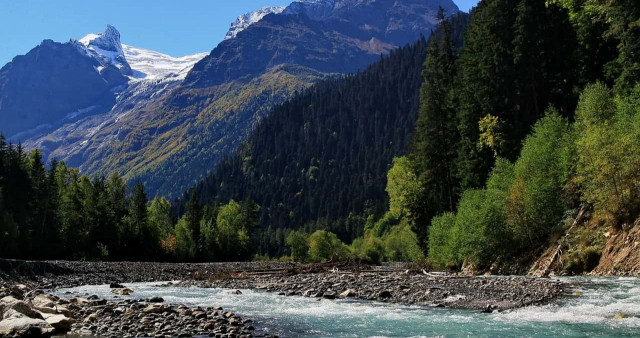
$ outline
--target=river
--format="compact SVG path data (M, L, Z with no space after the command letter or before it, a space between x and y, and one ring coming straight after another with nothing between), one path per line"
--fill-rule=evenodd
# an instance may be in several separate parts
M232 290L193 288L157 287L158 283L124 284L135 291L130 297L138 298L163 297L166 303L184 304L190 306L220 306L245 318L253 319L256 327L262 331L286 337L528 337L611 337L640 336L640 279L621 277L568 277L559 279L570 287L569 295L549 305L529 307L500 313L484 314L472 311L437 308L427 308L345 300L318 300L302 297L286 297L259 291L243 290L241 295L232 294ZM57 295L69 297L68 291L77 296L96 295L108 299L113 297L107 285L57 289Z

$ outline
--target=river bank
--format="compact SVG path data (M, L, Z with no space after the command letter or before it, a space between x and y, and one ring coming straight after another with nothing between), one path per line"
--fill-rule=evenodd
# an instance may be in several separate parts
M189 308L178 304L164 303L162 298L163 288L157 288L157 296L146 299L132 299L126 296L130 291L118 284L126 283L175 281L164 286L260 290L284 296L304 296L326 301L342 298L433 307L464 309L487 313L549 303L561 296L565 292L564 285L555 280L520 277L466 277L409 270L402 264L380 267L320 265L300 265L288 263L220 263L190 264L122 262L118 263L66 262L31 262L2 260L0 264L0 299L5 299L2 306L3 317L23 318L19 330L49 335L55 331L104 336L135 336L140 334L154 336L269 336L252 326L251 318L240 318L233 314L233 309L221 309L212 304L206 307ZM46 294L61 288L113 284L112 297L66 295L50 296ZM41 316L25 310L20 315L9 311L25 307L15 302L22 302ZM5 336L9 336L19 331L8 331L5 318ZM52 321L64 322L54 327ZM0 337L4 325L0 321ZM48 321L49 315L58 316ZM31 318L34 329L26 318Z

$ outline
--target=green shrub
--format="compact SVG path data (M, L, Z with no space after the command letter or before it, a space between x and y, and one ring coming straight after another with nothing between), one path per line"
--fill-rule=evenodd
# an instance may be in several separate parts
M383 237L383 240L386 253L386 257L388 261L407 262L412 262L424 259L424 255L419 245L417 236L406 221L403 221L400 225L394 226L388 234Z
M389 213L399 216L411 216L411 211L417 205L419 196L421 195L421 189L420 184L410 160L406 157L401 157L393 159L393 166L389 171L387 177L387 182L386 191L389 196Z
M526 247L547 237L554 228L561 220L566 206L564 190L570 169L567 157L571 152L572 142L570 128L568 122L559 115L554 109L549 109L545 117L536 123L531 134L525 140L520 157L515 164L514 171L514 182L510 190L507 205L507 221L513 228L514 235L521 245Z
M455 223L451 236L453 256L458 264L468 260L480 269L492 263L494 259L506 251L511 238L511 234L506 226L504 218L504 211L505 201L504 194L496 190L467 190L462 195Z
M365 238L359 238L353 241L351 248L352 253L360 262L370 264L378 264L382 262L385 258L386 252L383 241L376 237L370 236Z
M335 234L322 230L318 230L309 236L308 241L309 248L308 255L309 259L314 262L319 262L328 261L333 259L342 260L347 258L349 254L348 248L346 246Z
M594 205L596 211L601 211L608 215L615 225L633 221L640 211L640 171L636 168L640 167L640 85L629 96L614 98L606 86L599 83L587 87L581 96L576 115L576 128L578 133L577 146L578 159L577 180L581 187L584 200Z
M307 258L308 253L309 249L308 240L309 235L302 231L294 230L289 233L285 239L285 243L289 249L292 259L297 262L304 262Z
M564 268L566 272L573 274L579 274L591 272L599 263L601 256L601 250L596 247L590 246L581 251L575 251L570 253Z
M398 215L390 212L387 212L381 219L376 222L372 229L371 229L366 233L371 236L382 237L390 232L393 227L399 225L402 218Z
M432 224L429 231L429 257L438 267L443 267L456 261L453 250L452 244L452 231L455 225L456 219L455 214L451 213L446 213L437 217L432 220Z

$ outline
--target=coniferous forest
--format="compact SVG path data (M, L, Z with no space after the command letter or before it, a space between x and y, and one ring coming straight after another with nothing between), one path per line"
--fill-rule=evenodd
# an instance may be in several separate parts
M150 200L141 184L127 184L119 175L88 177L62 163L45 164L37 149L26 154L20 146L0 142L0 257L203 261L285 257L300 261L351 259L370 262L391 261L425 261L436 267L488 269L534 258L566 233L580 211L588 210L592 229L608 227L623 229L640 217L640 4L634 0L482 0L470 15L440 16L440 28L430 37L398 49L360 73L320 82L270 111L239 150L221 162L209 176L172 204L161 196ZM567 255L566 268L574 272L588 271L603 249L603 240L585 230Z

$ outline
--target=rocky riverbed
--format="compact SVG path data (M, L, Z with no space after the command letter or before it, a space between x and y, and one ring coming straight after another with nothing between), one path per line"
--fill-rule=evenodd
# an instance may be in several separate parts
M370 301L462 309L467 309L486 312L498 311L548 303L561 295L564 290L563 284L553 280L522 277L464 277L448 275L434 275L426 273L415 273L395 271L380 271L357 273L350 271L332 271L316 273L298 274L285 276L277 274L269 275L242 274L228 279L205 281L184 280L177 286L190 286L239 289L260 289L286 296L302 296L323 299L351 298Z
M266 336L259 329L255 330L250 319L239 318L228 309L213 307L190 308L179 304L165 304L162 298L162 288L158 288L158 296L144 300L137 300L126 296L132 292L117 283L175 281L164 284L175 286L238 289L257 289L285 296L304 296L326 301L342 298L437 307L445 307L486 312L498 311L551 302L563 294L563 284L554 280L519 277L468 277L445 274L433 274L419 270L407 270L405 265L377 267L355 267L324 265L298 265L286 263L221 263L199 264L143 263L40 262L0 261L0 337L25 336L50 336L55 333L71 333L104 337L126 337L143 336L176 337L206 336L221 337ZM57 288L111 284L113 296L105 300L89 295L83 298L61 295L57 297L45 293Z
M61 334L76 334L81 336L104 337L188 337L196 336L207 337L270 337L256 332L251 320L242 318L219 307L200 307L190 308L183 305L165 304L161 297L154 297L146 300L124 299L117 295L125 296L134 291L114 285L113 293L115 299L101 299L96 296L63 298L48 294L39 289L31 290L27 285L2 282L0 289L0 330L0 337L45 337Z

